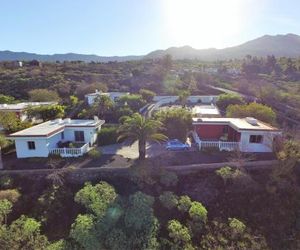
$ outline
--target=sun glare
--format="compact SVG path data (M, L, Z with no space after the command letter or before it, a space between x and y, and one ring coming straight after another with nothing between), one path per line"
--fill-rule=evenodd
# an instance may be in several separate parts
M164 0L164 6L165 22L167 35L174 41L176 45L190 45L196 48L203 48L214 47L221 48L225 46L224 42L229 38L237 34L242 28L243 11L245 7L243 4L244 1L238 0Z

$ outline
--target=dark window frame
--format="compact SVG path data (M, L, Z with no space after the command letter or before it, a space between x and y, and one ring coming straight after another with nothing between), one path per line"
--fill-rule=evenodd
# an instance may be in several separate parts
M84 142L85 140L84 131L74 131L74 134L75 142Z
M61 134L61 140L64 140L65 139L64 130Z
M263 141L263 136L261 135L250 135L249 140L250 144L251 143L261 144Z
M27 141L27 144L28 150L35 150L36 149L35 142L36 141Z

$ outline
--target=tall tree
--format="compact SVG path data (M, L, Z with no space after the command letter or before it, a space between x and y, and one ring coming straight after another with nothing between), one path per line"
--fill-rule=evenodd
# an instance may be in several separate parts
M8 141L6 139L3 135L0 135L0 169L3 169L2 153L2 148L8 145Z
M131 144L138 140L139 154L139 159L145 159L146 153L146 141L162 141L168 138L163 134L158 132L162 127L163 129L163 124L159 121L152 119L147 119L139 114L135 112L131 117L127 117L124 122L120 127L118 131L120 135L117 140L125 139L126 137Z

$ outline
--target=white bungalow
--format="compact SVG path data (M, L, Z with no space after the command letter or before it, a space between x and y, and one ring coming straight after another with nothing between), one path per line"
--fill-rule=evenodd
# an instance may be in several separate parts
M87 102L90 106L94 104L96 99L97 98L104 95L107 96L114 102L121 97L130 93L126 92L102 92L97 90L93 93L90 93L85 95L85 98Z
M42 157L47 157L51 154L55 154L64 157L75 157L80 156L89 151L91 147L97 140L97 133L105 122L104 120L99 120L96 116L94 120L71 120L70 118L53 120L54 121L48 121L12 134L8 137L16 142L15 143L17 158Z
M245 118L193 118L193 125L194 129L192 135L200 150L206 148L217 148L221 151L229 151L238 150L242 152L272 152L275 139L282 134L281 130L251 117Z

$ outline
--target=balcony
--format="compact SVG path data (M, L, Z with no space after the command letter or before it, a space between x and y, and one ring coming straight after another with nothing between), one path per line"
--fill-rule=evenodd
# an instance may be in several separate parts
M232 151L239 150L239 147L240 143L238 142L225 141L217 140L201 140L198 135L195 131L191 131L191 134L195 142L198 146L199 150L201 150L205 148L217 148L221 151Z
M55 148L49 149L49 154L52 155L59 155L62 157L78 157L82 156L89 151L90 147L89 148L89 143L85 143L87 144L84 144L80 147L69 147Z

